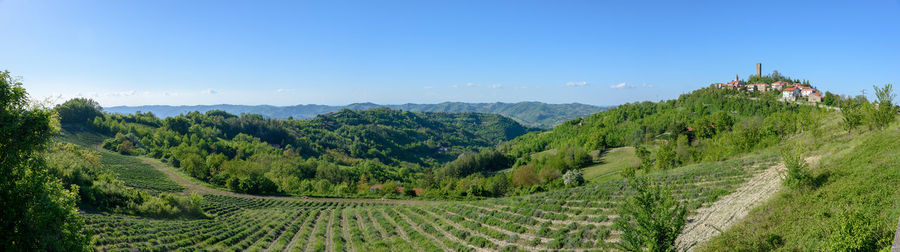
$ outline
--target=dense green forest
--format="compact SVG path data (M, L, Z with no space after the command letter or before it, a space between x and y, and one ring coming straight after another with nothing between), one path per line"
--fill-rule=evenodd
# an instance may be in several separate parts
M158 105L136 106L117 106L105 108L108 113L133 114L137 112L151 112L162 118L175 116L195 111L204 112L215 110L220 110L235 114L257 114L276 119L310 119L322 114L337 112L343 109L360 110L367 110L375 108L386 108L416 112L433 112L466 113L470 112L503 115L511 118L527 126L549 129L560 123L574 118L588 115L605 110L607 108L577 103L565 104L550 104L539 102L497 103L478 103L444 102L436 104L416 104L410 103L398 105L383 105L371 103L356 103L344 106L314 105L316 104L305 105L283 106L259 105L255 106L222 104L215 105L175 106Z
M380 183L410 187L417 187L424 174L466 153L474 153L512 139L533 130L501 115L470 113L419 113L381 108L359 111L346 109L305 120L280 120L267 118L254 114L233 115L223 111L193 112L161 120L151 113L138 113L127 115L103 113L96 102L84 99L73 99L57 107L62 121L68 125L76 125L113 136L103 142L102 147L108 150L131 155L145 155L162 160L182 169L191 176L235 191L258 194L292 194L332 196L370 193L368 186Z

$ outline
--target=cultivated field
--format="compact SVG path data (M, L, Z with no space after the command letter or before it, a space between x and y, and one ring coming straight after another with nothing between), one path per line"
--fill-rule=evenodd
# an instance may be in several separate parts
M434 251L534 250L555 249L580 251L609 249L619 235L612 228L618 204L628 193L624 180L619 179L573 188L525 196L475 201L446 202L334 199L305 199L293 197L259 197L218 191L210 188L201 192L205 199L203 207L210 217L203 219L155 219L113 214L84 213L90 230L94 235L94 246L100 250L185 250L248 251ZM749 178L775 162L774 155L757 154L749 157L722 162L686 166L650 176L654 181L672 186L676 195L684 200L692 211L732 192ZM140 185L159 180L161 176L143 177L123 176L127 183ZM105 154L103 162L140 159L121 156L108 160ZM138 169L167 169L172 167L142 165ZM197 185L179 185L184 188L196 188ZM157 190L174 190L169 185ZM179 179L178 183L195 183ZM157 185L166 183L152 182Z

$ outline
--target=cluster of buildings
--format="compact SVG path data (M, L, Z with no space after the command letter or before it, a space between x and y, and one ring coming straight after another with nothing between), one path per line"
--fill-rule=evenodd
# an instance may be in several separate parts
M723 88L735 90L739 90L757 92L780 91L782 95L782 99L786 101L792 101L805 100L812 103L818 103L823 101L823 94L818 90L809 86L804 86L799 83L794 83L782 81L778 81L770 84L764 83L747 84L739 79L739 75L735 75L735 80L727 83L714 83L713 86L717 88ZM757 63L757 75L761 75L761 64Z
M786 101L791 101L806 100L812 103L818 103L823 101L823 94L818 90L814 88L800 85L799 83L792 83L781 81L769 84L764 83L746 84L742 81L738 80L727 83L718 83L712 84L717 88L725 88L735 90L740 90L756 92L766 92L776 90L782 92L782 99Z

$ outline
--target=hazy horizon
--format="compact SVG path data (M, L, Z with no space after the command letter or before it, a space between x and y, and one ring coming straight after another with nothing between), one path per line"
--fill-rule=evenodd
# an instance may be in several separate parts
M578 104L602 107L610 107L622 104L616 104L602 105L582 103L578 102L558 103L550 103L538 101L497 102L473 102L451 101L443 101L445 102L423 103L386 103L364 102L355 102L344 104L321 104L307 103L282 105L264 104L236 104L230 103L208 104L180 104L176 105L160 104L150 104L128 105L121 105L105 106L100 104L103 108L110 107L131 107L154 106L169 106L173 107L186 106L217 106L222 105L245 106L268 106L279 107L302 106L313 106L317 105L324 106L348 106L358 104L392 105L423 104L432 104L455 103L480 104L505 103L510 104L536 102L553 105L564 104Z

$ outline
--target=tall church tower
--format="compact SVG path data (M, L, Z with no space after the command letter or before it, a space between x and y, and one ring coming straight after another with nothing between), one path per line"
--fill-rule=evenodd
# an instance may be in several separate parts
M761 76L761 63L757 63L756 66L756 74L757 76Z

